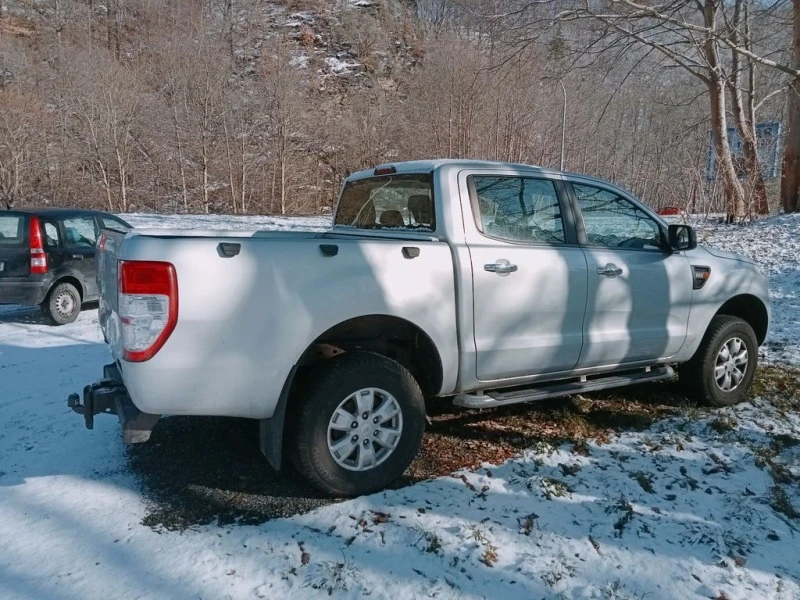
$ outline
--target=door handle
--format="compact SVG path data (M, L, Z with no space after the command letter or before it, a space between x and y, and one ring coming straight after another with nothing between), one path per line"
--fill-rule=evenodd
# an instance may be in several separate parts
M72 257L73 259L82 260L84 259L84 256L80 254L73 254Z
M598 267L596 271L599 275L603 275L609 277L616 277L622 274L623 270L612 263L608 263L603 267Z
M495 273L499 275L507 275L518 270L517 265L511 264L508 260L504 259L499 259L494 263L484 264L484 270L486 271Z

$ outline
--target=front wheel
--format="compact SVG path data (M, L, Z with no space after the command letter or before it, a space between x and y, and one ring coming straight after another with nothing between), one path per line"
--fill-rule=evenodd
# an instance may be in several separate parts
M55 325L62 325L74 322L77 318L81 310L81 299L80 294L76 288L71 284L67 282L56 284L49 293L42 305L42 311L46 319Z
M731 406L743 400L752 381L756 369L758 354L758 346L756 336L751 326L741 318L724 315L719 315L713 318L700 345L695 354L680 370L680 379L688 395L692 398L715 407Z
M425 423L425 407L422 392L412 375L401 364L380 355L364 352L350 352L327 362L293 398L299 404L293 420L293 435L288 441L293 449L291 456L296 467L313 485L327 494L338 496L352 496L370 493L382 489L402 474L416 455L420 447Z

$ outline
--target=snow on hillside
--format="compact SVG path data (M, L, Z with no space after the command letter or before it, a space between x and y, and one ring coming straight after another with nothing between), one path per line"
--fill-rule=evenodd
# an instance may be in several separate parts
M765 399L702 416L687 414L660 422L645 431L623 433L603 443L555 447L542 444L505 463L323 507L303 515L256 525L208 525L177 532L143 526L147 503L128 467L116 420L98 415L92 432L65 405L66 395L97 379L108 354L98 330L96 310L86 310L74 324L57 328L41 325L35 309L5 308L0 314L0 541L0 599L142 598L312 598L330 595L336 598L565 598L670 600L675 598L800 599L800 426L800 414L781 409ZM742 248L769 272L777 326L772 339L787 344L785 353L771 345L770 356L797 365L794 306L798 285L794 218L779 217L745 228L707 227L708 242L727 248ZM232 218L129 215L130 222L142 226L241 229L261 228L320 229L329 219Z

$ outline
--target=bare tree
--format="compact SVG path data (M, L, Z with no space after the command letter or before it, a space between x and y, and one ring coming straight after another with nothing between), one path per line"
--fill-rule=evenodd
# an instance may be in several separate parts
M42 124L42 111L36 99L13 90L1 90L0 95L0 201L9 209L30 193L33 179L38 176L38 166L36 162L36 140L37 126Z
M792 45L793 66L796 71L789 88L788 97L788 123L782 167L781 196L781 203L785 212L795 212L800 211L800 0L793 0L793 36Z

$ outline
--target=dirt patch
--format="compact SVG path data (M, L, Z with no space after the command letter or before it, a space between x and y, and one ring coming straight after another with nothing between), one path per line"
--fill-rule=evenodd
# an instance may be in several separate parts
M253 524L306 512L337 500L322 496L302 480L288 464L280 474L269 468L258 447L258 426L256 422L242 419L172 417L159 423L149 444L130 448L128 455L132 470L137 475L150 502L150 511L144 522L149 526L176 529L216 522L222 524L236 522ZM447 399L432 401L428 408L430 419L420 454L394 487L401 487L483 463L498 464L531 446L544 443L554 446L569 442L579 449L588 438L601 442L618 431L645 428L657 420L678 414L707 414L709 410L696 407L683 396L676 379L611 391L488 410L467 410L454 407ZM761 367L752 394L772 398L796 411L800 371L783 367Z

